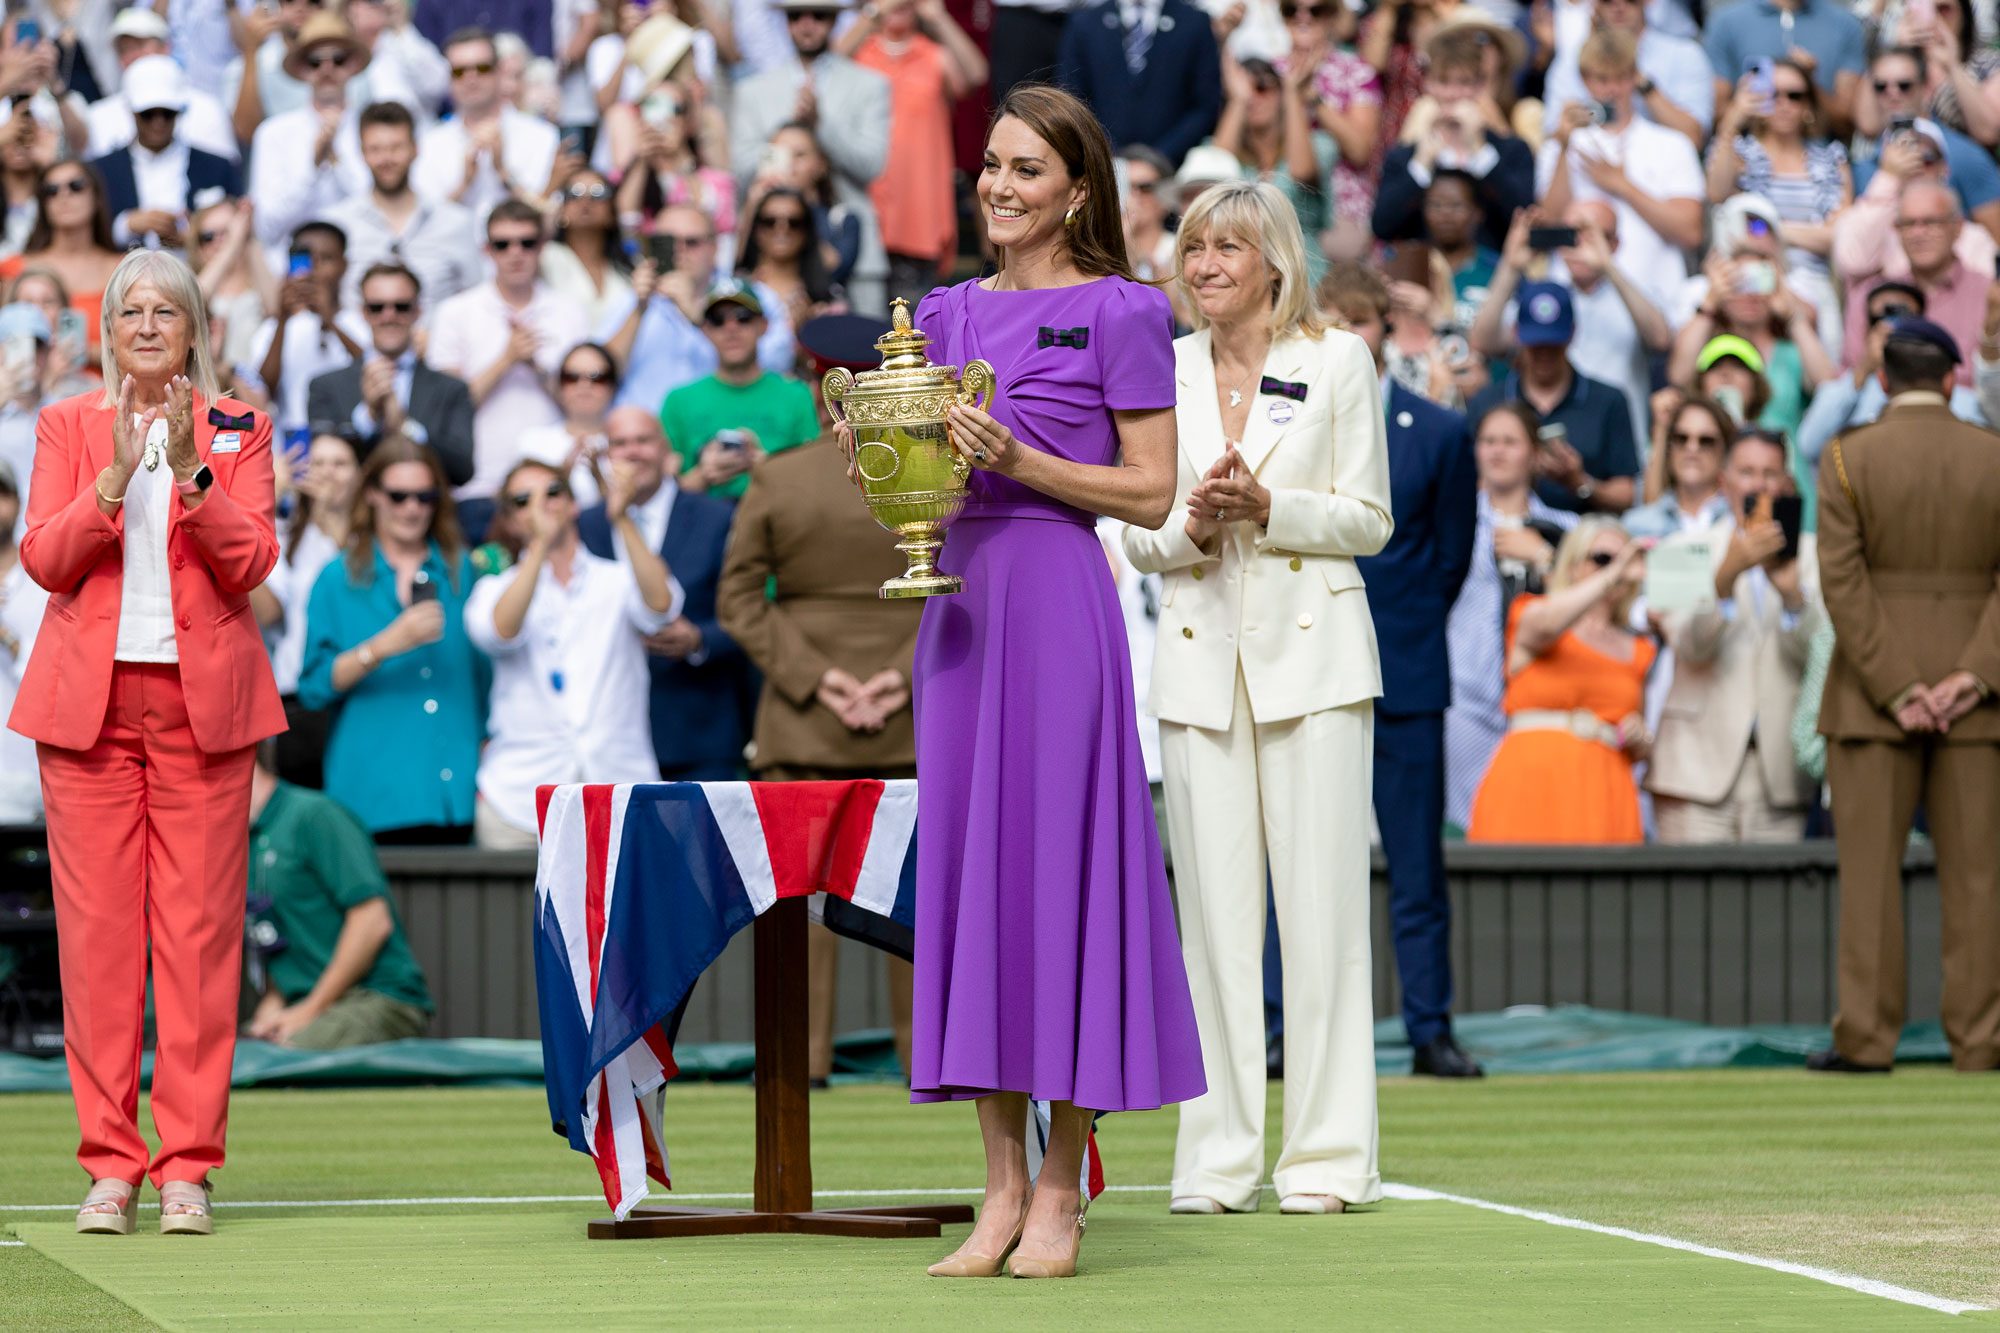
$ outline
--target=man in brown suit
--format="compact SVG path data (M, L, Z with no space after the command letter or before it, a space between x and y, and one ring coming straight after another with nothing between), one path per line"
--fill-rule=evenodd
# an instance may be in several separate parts
M877 525L846 474L846 463L832 436L822 400L820 439L761 461L734 520L717 594L718 619L764 675L753 737L753 776L764 781L916 777L910 682L921 600L879 600L879 584L904 570L893 535ZM809 321L798 330L798 341L815 362L814 380L836 364L861 372L880 365L871 344L888 326L856 316L829 316ZM811 1014L809 1073L821 1087L831 1070L838 940L830 931L815 927L809 943ZM889 959L890 993L897 1049L907 1072L910 1057L911 968L907 960Z
M1898 320L1884 346L1882 376L1891 400L1879 420L1837 439L1821 459L1819 545L1822 596L1838 637L1820 715L1820 731L1829 738L1828 765L1840 870L1839 991L1832 1049L1814 1054L1808 1067L1829 1072L1887 1072L1906 1013L1906 968L1900 869L1915 810L1921 801L1936 848L1943 918L1943 1025L1959 1070L1990 1070L2000 1064L2000 715L1991 695L2000 673L2000 437L1954 418L1946 401L1961 356L1949 333L1924 319Z

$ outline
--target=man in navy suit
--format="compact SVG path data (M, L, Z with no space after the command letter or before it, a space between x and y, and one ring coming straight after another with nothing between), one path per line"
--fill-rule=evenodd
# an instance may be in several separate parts
M654 744L663 779L693 781L731 780L741 776L747 704L754 692L747 660L736 641L721 628L716 617L717 585L734 511L731 503L680 489L674 479L679 457L668 447L659 419L641 408L616 408L606 420L609 458L633 465L640 471L632 515L650 544L661 553L686 595L682 616L648 639ZM605 558L616 558L611 529L601 503L580 513L578 533L588 550Z
M189 101L184 73L168 58L135 61L125 72L124 92L135 118L134 141L91 162L104 180L107 206L112 215L114 239L121 245L137 244L150 235L164 248L186 249L192 239L184 234L186 221L199 205L242 194L237 168L225 158L190 147L177 132L179 120Z
M1213 131L1223 106L1220 55L1208 14L1183 0L1106 0L1089 8L1072 11L1063 36L1059 69L1063 84L1090 105L1114 145L1145 144L1176 164Z
M1375 708L1374 806L1390 877L1391 930L1402 991L1403 1016L1417 1074L1477 1078L1482 1072L1454 1038L1451 1026L1450 914L1441 843L1445 815L1444 712L1451 699L1445 622L1469 568L1476 517L1476 466L1466 418L1392 383L1385 396L1394 534L1382 553L1359 561L1378 638L1385 692ZM1329 279L1329 302L1348 328L1369 343L1380 367L1390 297L1379 275L1356 266L1344 266Z

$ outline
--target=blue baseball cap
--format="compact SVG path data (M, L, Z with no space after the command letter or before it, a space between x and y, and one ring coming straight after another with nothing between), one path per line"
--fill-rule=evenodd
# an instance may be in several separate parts
M1517 341L1523 347L1568 345L1573 339L1575 319L1571 292L1561 284L1543 281L1523 284L1518 293L1517 312Z
M1961 350L1951 333L1937 323L1920 316L1903 316L1890 321L1889 340L1894 341L1909 341L1929 344L1946 353L1954 366L1963 364Z

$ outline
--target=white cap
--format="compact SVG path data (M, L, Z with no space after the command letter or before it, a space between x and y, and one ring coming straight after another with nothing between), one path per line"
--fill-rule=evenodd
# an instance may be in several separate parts
M166 20L151 9L140 5L134 5L121 10L115 17L110 26L110 35L114 40L121 37L148 40L169 41L169 30Z
M149 55L135 61L124 70L122 89L134 114L153 109L168 109L178 112L184 112L188 105L188 90L185 72L169 55Z
M1179 202L1184 206L1205 186L1243 179L1242 164L1234 153L1217 145L1205 143L1189 150L1175 178Z

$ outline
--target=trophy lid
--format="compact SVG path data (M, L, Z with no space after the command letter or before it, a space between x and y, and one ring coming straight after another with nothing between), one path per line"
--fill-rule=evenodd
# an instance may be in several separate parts
M926 335L912 326L907 300L899 297L892 302L892 329L876 340L874 345L883 355L881 370L923 369L931 364L924 351L931 341Z

